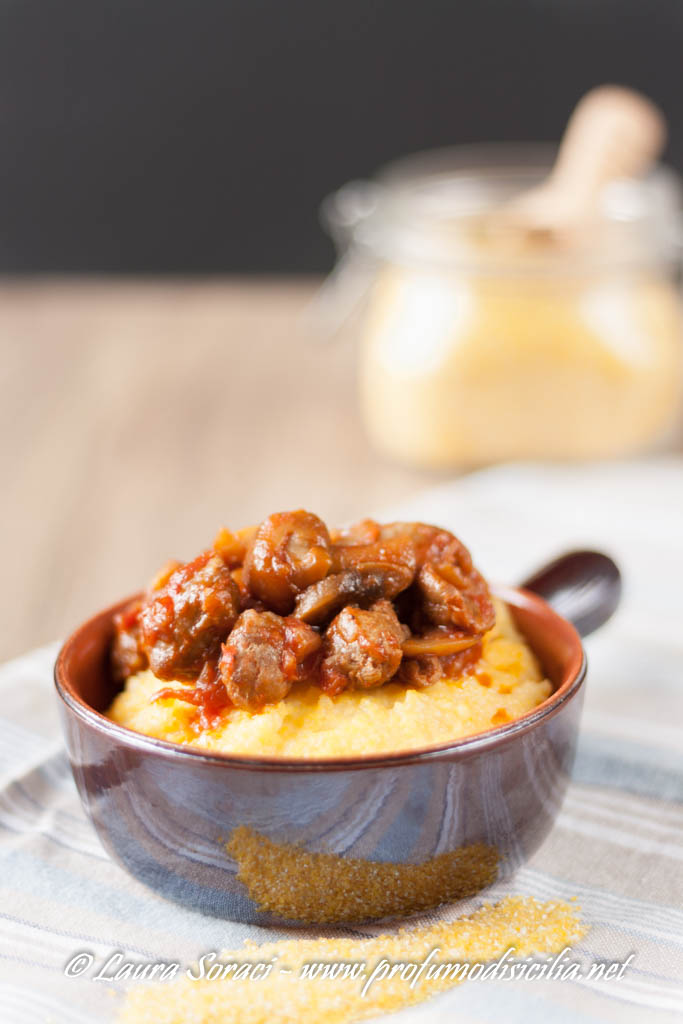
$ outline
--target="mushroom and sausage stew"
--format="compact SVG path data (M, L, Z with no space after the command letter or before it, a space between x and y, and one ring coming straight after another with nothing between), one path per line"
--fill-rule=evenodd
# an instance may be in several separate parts
M369 518L343 530L331 530L315 513L299 510L272 514L257 526L233 532L222 528L211 547L186 564L169 563L152 582L144 597L116 617L111 650L112 673L127 688L110 709L111 717L133 728L188 743L200 733L209 733L231 718L264 716L276 706L305 701L311 723L326 708L328 730L330 704L381 689L388 700L408 691L438 690L440 682L471 676L481 666L484 637L495 637L497 607L462 541L445 529L416 522L377 523ZM478 674L478 685L495 696L489 718L498 713L515 716L501 705L501 697L512 692L506 675L502 691L492 683L495 665ZM140 708L173 706L173 716L162 724ZM530 652L523 676L539 683ZM233 735L237 748L252 749L251 739ZM506 635L521 644L507 617ZM289 748L275 743L277 753Z

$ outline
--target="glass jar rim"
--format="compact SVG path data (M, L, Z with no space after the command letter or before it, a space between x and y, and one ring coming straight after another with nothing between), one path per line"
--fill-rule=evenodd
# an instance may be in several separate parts
M465 269L485 273L580 273L632 266L678 264L683 246L683 189L679 175L667 165L658 164L646 178L614 180L602 192L593 231L586 233L583 245L534 247L521 258L519 252L497 246L472 245L466 229L482 214L486 215L508 199L541 182L552 168L557 146L541 143L479 143L420 152L382 166L373 179L348 183L324 201L321 213L326 227L341 252L353 247L371 258L392 263Z

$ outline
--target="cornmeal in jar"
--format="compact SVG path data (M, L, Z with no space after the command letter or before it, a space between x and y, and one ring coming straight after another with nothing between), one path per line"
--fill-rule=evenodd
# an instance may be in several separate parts
M361 400L368 432L378 448L397 460L436 467L525 458L598 458L636 451L663 438L674 420L680 396L681 348L679 297L673 282L639 269L633 273L543 274L474 274L385 266L373 285L361 332Z

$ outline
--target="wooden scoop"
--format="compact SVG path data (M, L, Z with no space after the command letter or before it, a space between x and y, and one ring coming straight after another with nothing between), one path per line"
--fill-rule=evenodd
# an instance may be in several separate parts
M519 244L524 242L565 243L596 218L600 193L606 184L614 179L643 177L660 154L666 141L666 124L663 114L649 99L634 91L618 86L602 86L587 93L579 102L568 122L553 170L542 184L516 197L497 210L482 218L483 234L489 239L502 234Z

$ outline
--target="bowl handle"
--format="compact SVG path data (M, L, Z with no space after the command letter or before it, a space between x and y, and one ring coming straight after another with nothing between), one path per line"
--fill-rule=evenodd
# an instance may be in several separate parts
M549 603L556 612L571 622L582 637L589 635L609 620L619 604L622 588L622 580L619 568L609 556L599 552L580 549L561 556L540 569L520 585L537 594Z

